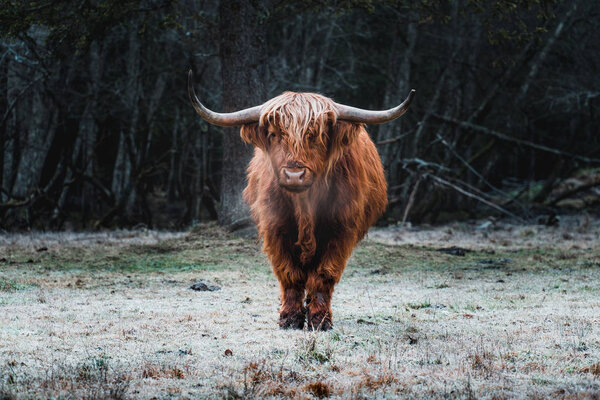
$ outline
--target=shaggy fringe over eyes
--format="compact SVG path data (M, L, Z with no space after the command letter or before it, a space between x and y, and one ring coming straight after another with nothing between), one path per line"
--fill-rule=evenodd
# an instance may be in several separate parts
M270 123L276 125L288 135L291 139L290 144L293 149L297 151L303 150L307 137L303 137L304 132L310 132L316 142L324 145L327 141L326 135L329 122L335 125L337 117L337 113L333 101L328 98L317 94L309 93L303 93L285 92L279 96L273 98L264 105L259 122L261 126L266 126Z

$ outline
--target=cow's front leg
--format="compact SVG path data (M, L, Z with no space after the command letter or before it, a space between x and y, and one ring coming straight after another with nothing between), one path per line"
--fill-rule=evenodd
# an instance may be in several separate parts
M284 329L303 329L305 320L305 314L303 306L307 274L294 263L291 254L287 253L279 238L274 236L265 236L265 245L270 250L266 252L271 255L270 260L275 274L280 284L281 302L279 326Z
M280 311L279 326L284 329L303 329L305 320L305 312L303 306L305 292L306 278L306 273L299 268L294 266L292 262L283 262L274 267L275 272L280 284L281 294L281 306Z
M333 327L331 303L334 285L338 283L345 268L346 264L351 252L357 241L357 237L352 234L346 235L339 235L328 243L322 259L317 267L310 270L306 285L307 292L308 320L308 327L317 330L328 330Z
M281 305L279 322L279 326L283 329L303 329L305 320L305 313L303 308L304 294L305 290L304 283L282 282L280 279L281 293Z
M281 290L281 308L279 311L279 326L284 329L300 329L304 328L304 324L305 314L303 306L306 283L306 273L301 269L294 265L291 259L283 255L280 257L274 257L271 262Z
M307 290L308 327L317 330L328 330L333 327L332 319L331 300L334 287L336 280L330 273L325 272L318 268L309 274L306 286Z

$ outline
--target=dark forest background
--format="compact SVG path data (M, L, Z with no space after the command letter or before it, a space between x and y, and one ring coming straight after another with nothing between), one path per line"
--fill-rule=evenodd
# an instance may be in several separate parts
M383 222L432 222L491 214L528 219L558 209L575 209L597 214L600 203L600 9L597 0L546 1L542 0L294 1L251 2L172 0L122 0L14 1L0 0L0 229L83 229L125 226L179 228L200 220L217 219L235 229L247 222L245 209L239 204L245 169L251 149L241 143L237 130L210 126L196 115L187 98L187 69L196 71L196 89L206 105L219 112L259 104L285 90L316 91L347 104L371 109L395 107L414 87L418 94L408 113L393 123L367 127L378 147L387 174L390 205Z

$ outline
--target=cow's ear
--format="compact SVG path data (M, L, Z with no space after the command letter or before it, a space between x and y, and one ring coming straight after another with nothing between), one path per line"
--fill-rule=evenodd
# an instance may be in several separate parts
M252 145L259 148L264 149L266 148L266 128L261 126L257 123L242 125L240 132L240 135L243 141Z
M332 143L333 147L341 148L352 144L356 139L360 131L364 124L358 123L353 123L341 120L338 120L331 128Z

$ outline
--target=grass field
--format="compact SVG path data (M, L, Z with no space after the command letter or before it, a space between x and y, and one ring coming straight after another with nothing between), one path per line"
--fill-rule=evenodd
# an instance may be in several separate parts
M456 233L456 228L443 228L430 240L409 240L423 232L379 230L372 233L355 251L333 297L334 329L328 333L278 330L278 286L257 240L232 237L213 225L200 225L188 233L171 234L124 232L109 234L5 235L0 238L0 399L25 398L284 398L540 398L600 398L600 245L598 225L585 227L580 242L575 233L552 240L535 230L506 232L511 241L492 240L495 234ZM188 286L201 280L222 288L217 291L194 292ZM460 256L436 250L457 244L472 250ZM543 238L531 244L531 237Z

